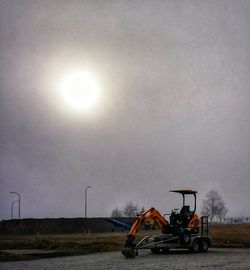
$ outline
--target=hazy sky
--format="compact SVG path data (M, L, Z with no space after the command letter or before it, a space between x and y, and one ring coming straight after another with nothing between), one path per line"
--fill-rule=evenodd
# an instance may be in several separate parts
M169 189L190 188L199 190L199 204L211 188L218 189L229 209L229 215L250 215L250 0L170 1L100 1L0 0L0 115L1 119L0 219L10 219L11 203L15 198L9 191L18 191L21 195L21 217L75 217L84 215L84 188L90 184L92 188L88 192L88 216L109 216L113 208L122 206L130 200L145 208L153 206L165 213L179 206L178 195L169 193ZM78 113L67 107L58 91L58 85L69 71L86 68L92 71L99 80L102 91L102 98L99 105L89 113Z

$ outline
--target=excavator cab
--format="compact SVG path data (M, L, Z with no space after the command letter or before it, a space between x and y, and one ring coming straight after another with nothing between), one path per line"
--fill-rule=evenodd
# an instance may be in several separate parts
M173 228L173 230L177 232L184 229L189 228L192 232L193 233L198 233L199 229L199 219L197 215L195 214L196 208L196 195L197 191L193 190L170 190L170 192L173 192L181 194L183 199L182 207L180 211L181 212L177 212L175 208L172 212L170 216L170 224ZM193 195L194 197L194 205L192 209L193 210L190 210L190 206L186 204L186 196L188 195Z

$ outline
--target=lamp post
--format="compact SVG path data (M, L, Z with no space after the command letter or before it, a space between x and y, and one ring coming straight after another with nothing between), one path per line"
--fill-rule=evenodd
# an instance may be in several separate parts
M87 186L85 189L85 218L87 218L87 193L88 189L92 188L90 187L92 186Z
M13 209L14 203L18 202L18 217L20 220L20 216L21 202L21 197L19 193L15 192L11 192L9 193L14 194L18 196L18 200L12 202L11 215L12 219L13 217Z
M11 219L15 218L14 217L14 210L13 210L15 202L16 203L20 201L17 200L15 201L13 201L11 205Z

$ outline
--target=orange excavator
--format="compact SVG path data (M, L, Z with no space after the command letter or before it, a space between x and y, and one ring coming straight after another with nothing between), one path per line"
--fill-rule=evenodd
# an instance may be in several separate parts
M154 208L152 207L139 214L131 227L126 240L124 248L122 250L122 254L127 258L137 256L139 249L150 249L154 253L167 253L170 249L185 248L193 252L206 252L211 244L211 239L208 235L208 217L206 216L199 217L195 212L196 210L196 197L197 191L187 189L189 190L171 190L170 192L178 193L182 195L183 201L182 207L180 211L177 209L172 210L169 221ZM141 226L141 225L153 219L164 234L156 237L145 236L140 242L136 242L135 237ZM190 206L186 204L186 196L191 195L194 197L194 206L192 210L190 210Z

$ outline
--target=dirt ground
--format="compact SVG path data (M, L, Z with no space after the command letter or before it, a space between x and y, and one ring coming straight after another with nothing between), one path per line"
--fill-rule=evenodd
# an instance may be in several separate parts
M205 269L210 270L214 269L233 270L238 269L245 270L249 269L250 261L250 249L218 248L212 248L206 253L200 253L194 254L183 251L173 251L168 254L153 254L149 251L141 251L138 257L131 259L127 259L122 256L120 252L111 252L91 254L82 256L66 257L30 261L10 262L4 262L0 263L0 269L9 270L34 270L32 269L41 270L45 269L48 270L57 269L64 270L69 269L74 270L89 269L87 270L118 269L130 270L165 269L177 270L186 269Z
M124 244L126 239L126 231L122 232L117 232L97 234L66 234L44 235L9 236L0 236L0 261L12 261L29 260L54 257L75 255L83 255L91 253L113 251L120 251ZM242 248L240 247L250 248L250 224L234 224L230 225L218 224L214 224L210 226L210 233L213 243L213 247L222 247L226 248L229 247L234 248L232 247ZM140 231L137 236L137 239L141 239L145 235L154 235L161 234L161 232L153 230L154 231Z
M250 247L250 223L245 223L247 224L213 224L209 226L209 231L211 236L213 240L213 245L216 246L231 246L231 247L235 246Z

